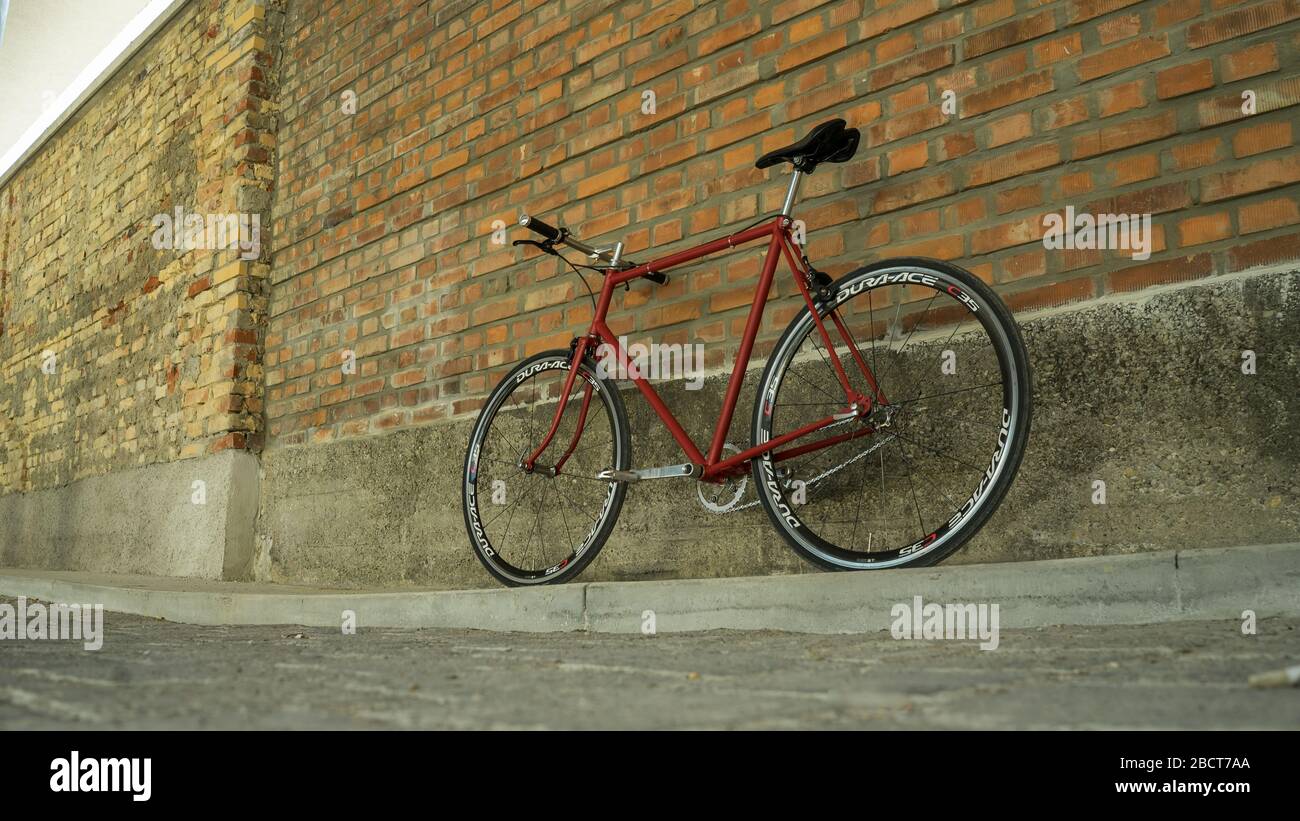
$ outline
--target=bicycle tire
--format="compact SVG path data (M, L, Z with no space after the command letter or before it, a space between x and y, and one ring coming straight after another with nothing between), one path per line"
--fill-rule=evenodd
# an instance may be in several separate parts
M889 277L908 272L933 276L935 281L964 291L979 307L980 324L1001 334L1005 357L998 356L1004 382L1003 410L1006 442L992 455L986 477L969 501L971 509L921 539L875 556L868 553L854 559L845 555L842 548L823 540L805 524L781 482L771 451L753 460L752 469L759 500L773 525L795 552L817 567L830 570L862 570L906 566L932 566L951 556L983 527L1002 502L1015 477L1028 444L1032 405L1030 364L1020 331L1009 310L988 285L967 271L945 262L920 258L889 259L854 270L832 284L834 301L816 304L823 319L852 297L890 283ZM796 341L808 336L814 327L807 305L793 319L779 339L763 372L753 410L752 429L755 444L772 439L772 416L775 412L776 395L785 379L784 371L794 359Z

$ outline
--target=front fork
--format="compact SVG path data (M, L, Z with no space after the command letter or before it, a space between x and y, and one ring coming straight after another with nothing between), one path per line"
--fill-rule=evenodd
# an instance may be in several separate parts
M591 383L584 379L584 390L578 418L572 438L563 454L554 465L549 467L537 465L537 460L550 445L558 429L572 391L574 381L577 377L578 370L593 342L591 337L576 338L571 346L570 368L550 427L542 442L533 453L519 464L526 474L538 472L555 477L574 451L584 430L593 390Z

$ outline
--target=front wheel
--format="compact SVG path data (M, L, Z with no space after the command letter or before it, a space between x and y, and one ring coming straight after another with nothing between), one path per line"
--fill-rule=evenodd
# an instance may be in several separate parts
M1020 333L1007 307L984 282L961 268L935 260L897 258L861 268L833 283L829 299L817 303L835 358L807 308L797 315L779 340L764 372L753 413L753 442L764 443L835 414L849 417L755 458L752 468L760 500L775 527L800 556L825 569L845 570L934 565L952 554L982 527L1000 503L1015 476L1027 444L1031 411L1029 362ZM834 361L837 356L853 391L873 401L852 415Z
M474 426L464 464L462 490L465 525L476 556L493 577L510 586L566 582L580 573L596 556L612 530L626 494L626 484L596 478L604 468L626 470L630 464L629 428L623 403L614 384L600 377L591 363L582 362L569 390L568 399L552 440L531 471L523 470L524 461L539 447L552 424L571 369L569 351L550 351L531 357L505 376L489 397Z

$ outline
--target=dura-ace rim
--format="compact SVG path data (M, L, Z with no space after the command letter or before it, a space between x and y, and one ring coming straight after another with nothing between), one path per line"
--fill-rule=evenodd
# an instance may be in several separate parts
M595 462L589 461L580 471L572 463L556 477L530 476L512 467L518 456L539 444L553 413L555 404L524 395L543 373L560 382L570 369L570 362L560 354L533 360L508 376L490 398L480 415L470 442L463 478L463 490L467 524L476 550L500 575L520 585L546 582L581 562L600 547L614 521L624 489L616 482L595 480ZM520 567L501 554L509 548L510 529L518 516L531 510L535 516L548 516L554 533L570 535L568 554L554 561L547 559L538 567ZM623 465L625 432L607 383L603 384L585 367L580 367L564 418L573 419L581 400L583 383L592 387L592 400L579 449L592 431L592 419L600 415L607 421L609 433L599 432L600 439L610 441L606 467ZM517 409L520 404L507 402L519 393L525 405L533 400L535 425L529 432L530 440L517 433L504 449L489 438L504 409ZM498 507L483 502L491 497L494 478L518 482L517 496ZM577 481L585 487L601 487L600 508L596 511L567 491ZM545 454L546 458L564 452L573 429L558 432ZM545 539L546 533L528 535L529 542Z
M942 555L946 546L964 537L971 525L978 525L985 510L997 501L1017 438L1021 433L1023 401L1012 335L986 299L959 279L939 269L922 265L902 265L864 270L838 286L836 308L844 309L876 289L897 286L905 275L912 275L907 284L922 288L927 278L933 285L930 289L960 305L968 298L977 308L953 328L954 335L972 317L976 317L995 348L1001 384L1001 427L994 441L993 452L986 457L984 472L964 504L957 504L950 519L937 521L936 527L918 526L916 538L879 550L848 550L820 535L806 508L794 500L795 491L769 453L759 459L759 493L764 494L779 528L810 554L830 565L848 569L889 567L913 563L932 553ZM808 337L818 334L811 315L805 310L794 330L783 338L774 353L768 379L761 387L763 403L755 421L755 442L764 442L791 429L780 425L781 391L785 382L794 380L788 367ZM891 443L906 453L910 445L900 434L893 442L882 445L876 452L882 456ZM822 314L833 341L838 336L828 314ZM871 447L874 436L861 438L859 452ZM853 368L846 349L839 349L845 368ZM885 391L890 390L888 369L880 378ZM868 453L861 463L871 459L875 453ZM809 497L816 490L803 489ZM856 462L847 468L857 470Z

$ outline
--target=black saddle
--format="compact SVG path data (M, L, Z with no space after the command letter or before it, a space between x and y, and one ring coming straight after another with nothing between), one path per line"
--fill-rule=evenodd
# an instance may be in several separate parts
M859 144L860 134L857 128L847 128L844 119L834 119L817 126L803 138L792 145L769 152L757 160L756 168L763 169L781 162L791 162L798 171L810 174L818 164L825 162L841 163L853 158Z

